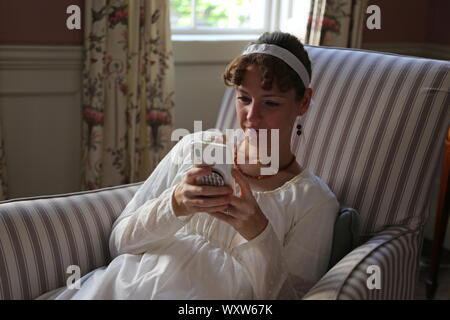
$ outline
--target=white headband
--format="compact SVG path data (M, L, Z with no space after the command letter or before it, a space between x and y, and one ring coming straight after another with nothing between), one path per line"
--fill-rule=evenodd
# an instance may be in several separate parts
M282 60L292 68L299 76L304 85L307 89L310 83L310 78L307 71L305 67L296 56L289 51L283 48L276 45L268 44L252 44L241 54L244 55L255 53L262 53L274 56Z

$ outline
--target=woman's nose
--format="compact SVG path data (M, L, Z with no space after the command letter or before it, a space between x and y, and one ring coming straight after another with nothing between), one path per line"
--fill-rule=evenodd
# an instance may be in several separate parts
M260 119L261 116L260 112L260 108L257 103L252 103L249 107L247 115L247 120L251 122L254 122Z

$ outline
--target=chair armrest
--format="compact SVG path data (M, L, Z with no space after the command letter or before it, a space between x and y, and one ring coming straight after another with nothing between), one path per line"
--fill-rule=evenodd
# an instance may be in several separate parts
M414 299L414 286L416 279L420 250L420 231L398 226L391 226L374 236L348 254L321 278L318 283L302 298L308 300L319 300L323 299L330 300L359 299L363 300L388 299Z
M108 264L109 258L109 248L108 243L113 223L139 187L139 184L134 184L85 192L81 192L62 195L27 198L0 202L0 299L33 299L42 294L65 285L67 279L71 274L66 273L69 265L79 265L81 276L95 268Z

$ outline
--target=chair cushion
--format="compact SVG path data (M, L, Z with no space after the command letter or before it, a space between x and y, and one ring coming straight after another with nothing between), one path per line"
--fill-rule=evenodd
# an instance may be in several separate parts
M341 207L337 218L335 223L333 239L332 250L329 265L329 269L335 265L338 262L354 248L356 247L359 235L359 216L358 212L354 209L341 204Z

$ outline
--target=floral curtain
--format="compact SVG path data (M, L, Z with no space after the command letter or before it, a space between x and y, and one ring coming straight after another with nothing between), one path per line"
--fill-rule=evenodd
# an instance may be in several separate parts
M338 47L361 48L363 28L365 27L364 20L365 14L368 4L368 0L311 0L311 4L306 37L306 43L311 45L330 46Z
M85 62L83 75L82 138L82 189L87 190L145 180L171 147L170 138L173 120L174 94L173 57L170 33L169 2L164 0L87 0L85 18Z
M7 183L6 176L6 162L5 149L2 134L1 124L0 126L0 201L2 200L6 200L7 198L7 186L6 181Z

